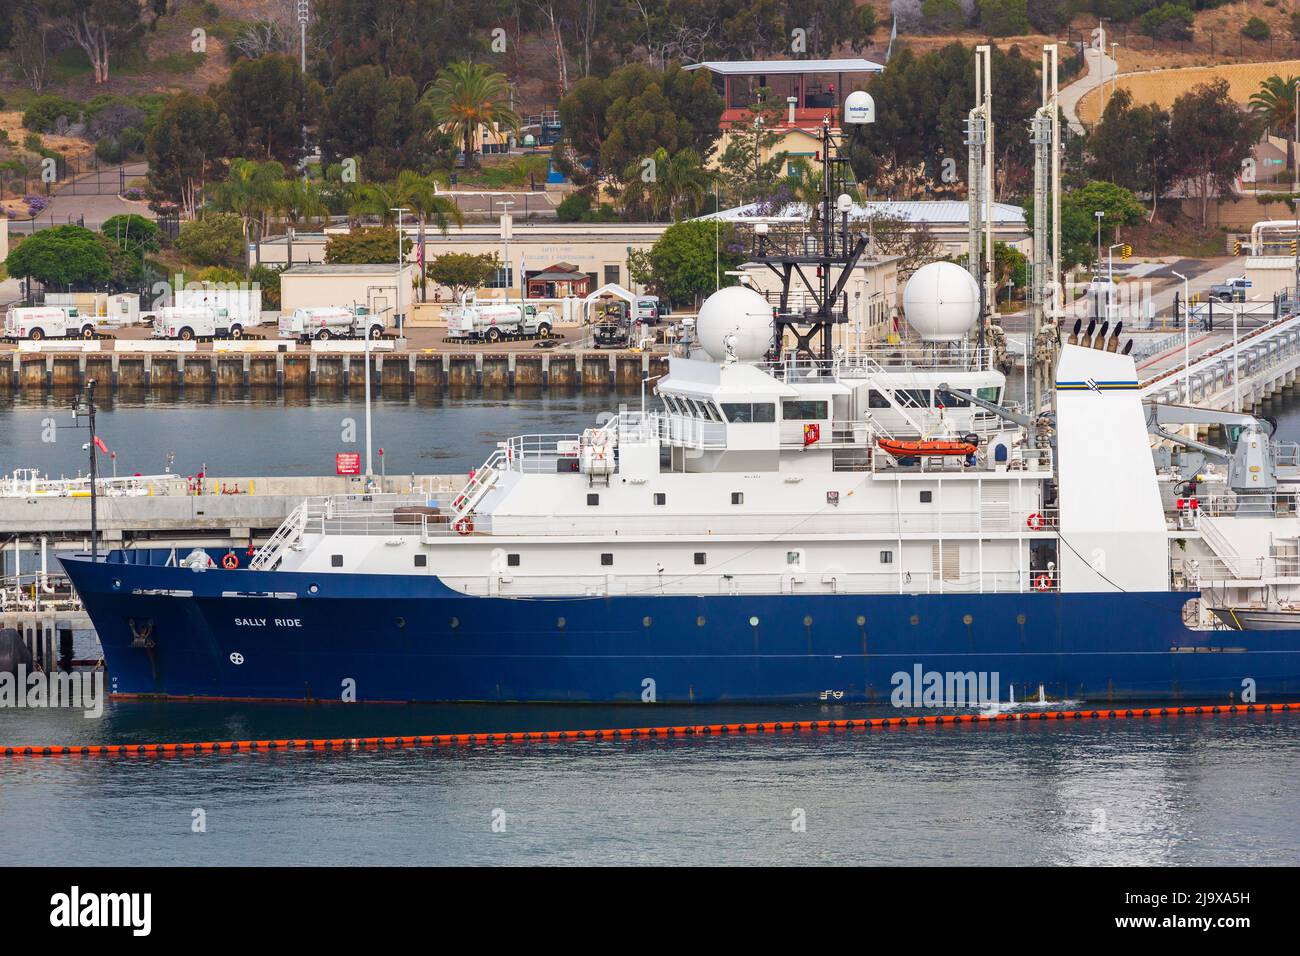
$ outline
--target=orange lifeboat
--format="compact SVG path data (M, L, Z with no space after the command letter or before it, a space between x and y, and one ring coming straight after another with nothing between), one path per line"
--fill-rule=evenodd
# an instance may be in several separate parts
M977 453L977 445L969 441L948 439L935 440L906 441L887 438L880 438L877 443L880 449L897 458L940 456L967 456Z

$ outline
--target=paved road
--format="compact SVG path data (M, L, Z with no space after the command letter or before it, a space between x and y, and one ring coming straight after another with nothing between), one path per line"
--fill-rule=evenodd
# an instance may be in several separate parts
M1087 73L1078 80L1059 91L1059 104L1072 131L1076 133L1085 132L1077 114L1077 106L1082 97L1090 91L1096 89L1103 79L1109 81L1117 72L1117 62L1099 50L1088 48L1085 52L1085 61L1088 69Z
M131 163L123 167L113 166L81 175L67 184L52 196L51 203L34 222L10 221L11 234L27 234L34 230L80 221L84 216L84 226L95 229L112 216L128 212L154 218L154 214L144 202L129 202L122 199L113 191L120 180L119 170L124 169L126 181L145 176L148 167L143 163ZM89 192L97 187L108 191L103 193Z

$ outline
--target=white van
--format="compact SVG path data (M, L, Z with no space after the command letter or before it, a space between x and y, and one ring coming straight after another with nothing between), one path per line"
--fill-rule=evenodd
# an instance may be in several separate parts
M218 337L243 338L243 326L239 321L231 322L226 312L209 307L194 308L165 307L155 311L153 325L153 337L189 341L201 337Z
M76 309L67 309L49 306L36 307L12 307L7 310L5 320L5 337L24 338L36 341L48 338L58 338L78 336L88 339L93 338L95 331L94 319L87 317L80 317Z

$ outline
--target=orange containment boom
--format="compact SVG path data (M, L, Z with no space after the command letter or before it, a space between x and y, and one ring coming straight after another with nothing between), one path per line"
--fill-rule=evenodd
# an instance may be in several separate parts
M864 730L949 725L978 726L1001 724L1198 716L1219 716L1300 712L1300 702L1267 704L1210 705L1113 710L1012 712L993 715L947 715L828 720L696 725L584 730L478 733L352 738L291 739L101 745L0 745L0 756L171 756L255 751L303 750L349 750L475 744L659 738Z

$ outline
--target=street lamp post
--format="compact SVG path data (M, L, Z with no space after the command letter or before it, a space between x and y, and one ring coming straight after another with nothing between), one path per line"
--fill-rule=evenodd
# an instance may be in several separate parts
M511 265L509 251L509 245L512 229L512 221L510 217L510 208L514 205L513 201L503 201L499 204L503 209L500 221L500 230L504 251L504 280L505 300L509 302L509 295L513 285L511 281Z
M403 242L402 215L407 210L405 206L389 209L397 214L397 246L395 292L395 306L399 339L403 337L403 313L401 309L402 287ZM419 254L423 257L423 249Z
M1098 267L1101 263L1102 255L1102 224L1104 216L1104 211L1098 210L1093 213L1097 223L1097 261Z
M1184 404L1190 404L1190 310L1188 298L1188 280L1186 276L1174 271L1173 275L1182 280L1183 284L1184 340L1184 371L1183 382Z

